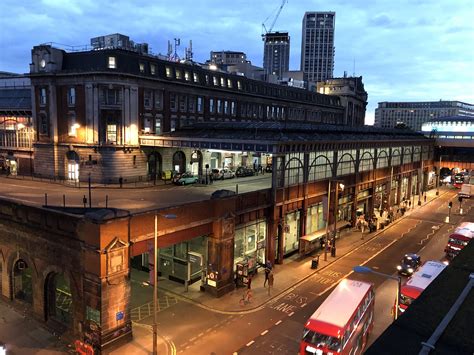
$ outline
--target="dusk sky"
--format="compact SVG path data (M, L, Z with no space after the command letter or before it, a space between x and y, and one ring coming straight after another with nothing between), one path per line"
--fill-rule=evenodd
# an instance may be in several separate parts
M305 1L288 0L274 26L273 31L289 31L291 38L290 69L299 71L300 63L302 17L305 11L336 11L335 45L336 49L334 76L341 77L345 70L349 74L361 75L369 96L366 123L372 125L374 111L380 101L414 101L457 100L474 104L474 0L402 0L394 1L360 0ZM261 40L262 23L271 13L275 15L282 1L257 1L253 0L219 1L180 0L176 1L143 1L49 0L27 1L1 0L0 5L1 20L0 33L0 71L23 73L29 72L30 52L33 46L48 42L76 46L88 45L92 37L115 33L125 34L137 43L148 42L153 53L166 53L168 39L181 38L180 56L191 39L193 43L194 61L201 62L208 60L210 50L228 50L243 51L254 65L262 66L263 44ZM273 16L266 23L267 29L272 22Z

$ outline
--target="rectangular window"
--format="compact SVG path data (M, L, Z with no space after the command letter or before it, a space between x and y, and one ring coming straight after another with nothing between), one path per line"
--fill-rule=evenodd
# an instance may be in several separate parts
M43 106L46 105L47 101L46 90L46 88L41 88L40 91L39 103Z
M143 63L139 63L139 67L140 73L145 73L145 64Z
M177 95L172 93L170 95L170 110L176 112L177 110Z
M180 95L179 100L179 111L182 112L186 112L187 110L187 96L183 95Z
M215 108L214 107L214 99L210 98L212 99L209 99L209 111L211 114L214 113Z
M163 96L163 92L160 90L155 90L154 96L155 100L155 108L161 110L162 108Z
M203 113L203 99L202 97L198 97L197 100L197 112L199 113Z
M162 133L161 128L161 119L157 118L156 117L155 124L155 134L160 134Z
M68 89L68 105L70 106L74 106L76 102L76 92L74 87L72 87Z
M145 108L151 108L152 106L152 91L150 90L145 90L144 93L144 104Z
M176 121L175 119L171 119L170 124L170 131L173 132L176 130Z
M213 76L213 85L216 86L219 84L218 79L216 76Z
M156 75L156 65L152 64L150 64L150 74L152 75Z
M181 70L176 69L175 71L176 73L176 79L182 79L182 74Z
M109 56L108 59L108 68L111 69L116 69L116 58L113 56Z
M117 144L117 125L115 124L107 124L107 143Z
M104 104L109 105L116 105L120 104L120 90L118 89L105 89L104 98Z
M209 85L209 74L208 76L206 73L205 78L206 85Z
M226 87L226 82L225 78L220 78L220 84L222 87Z
M240 80L238 80L237 83L238 90L242 90L242 84Z
M197 83L199 83L199 77L197 73L193 73L194 82Z
M186 81L190 81L191 80L191 76L189 72L187 71L185 71L185 79Z
M151 132L151 118L147 117L148 118L144 118L143 125L144 129L143 130L145 134L147 134Z
M236 104L233 100L231 103L231 114L232 116L236 116Z
M222 113L222 102L219 98L217 101L217 113L220 114Z
M227 115L229 115L229 103L226 99L226 101L224 101L224 113Z
M231 79L227 79L227 86L228 88L232 88L232 80Z
M192 97L189 97L188 102L188 108L189 112L193 113L195 112L195 108L196 98L194 96L190 96Z
M166 66L165 70L167 79L168 78L172 78L173 77L172 72L172 68L167 66Z

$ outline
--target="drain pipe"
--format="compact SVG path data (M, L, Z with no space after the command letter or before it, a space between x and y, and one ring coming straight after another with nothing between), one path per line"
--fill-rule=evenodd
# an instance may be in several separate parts
M426 342L422 342L422 348L419 353L419 355L429 355L430 351L435 349L435 345L438 340L445 330L452 319L456 314L462 304L471 290L474 286L474 273L469 274L469 280L467 284L455 302L431 336Z

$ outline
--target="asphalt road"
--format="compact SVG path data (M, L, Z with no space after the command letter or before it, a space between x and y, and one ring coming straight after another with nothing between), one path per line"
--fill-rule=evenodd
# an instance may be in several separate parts
M403 255L408 252L420 252L424 260L442 258L445 244L450 231L462 220L474 220L474 201L466 201L463 206L469 217L458 215L455 207L451 217L452 224L444 224L448 200L454 196L454 191L449 193L412 213L374 238L333 263L299 285L289 290L257 310L240 312L232 314L224 314L201 308L191 303L181 302L160 312L159 323L159 332L173 343L178 354L297 354L304 323L322 302L336 284L344 277L368 281L374 284L376 288L375 326L369 342L374 341L391 322L390 310L395 298L396 282L374 275L353 274L352 269L354 265L366 265L380 272L395 275L397 265ZM142 322L151 324L151 318L142 320Z

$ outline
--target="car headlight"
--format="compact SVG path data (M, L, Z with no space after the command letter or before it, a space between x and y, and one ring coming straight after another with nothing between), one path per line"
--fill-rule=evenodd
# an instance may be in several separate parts
M407 270L409 273L413 273L414 269L413 271L413 268L408 268L408 270Z
M399 264L397 267L397 270L401 270L402 268Z

